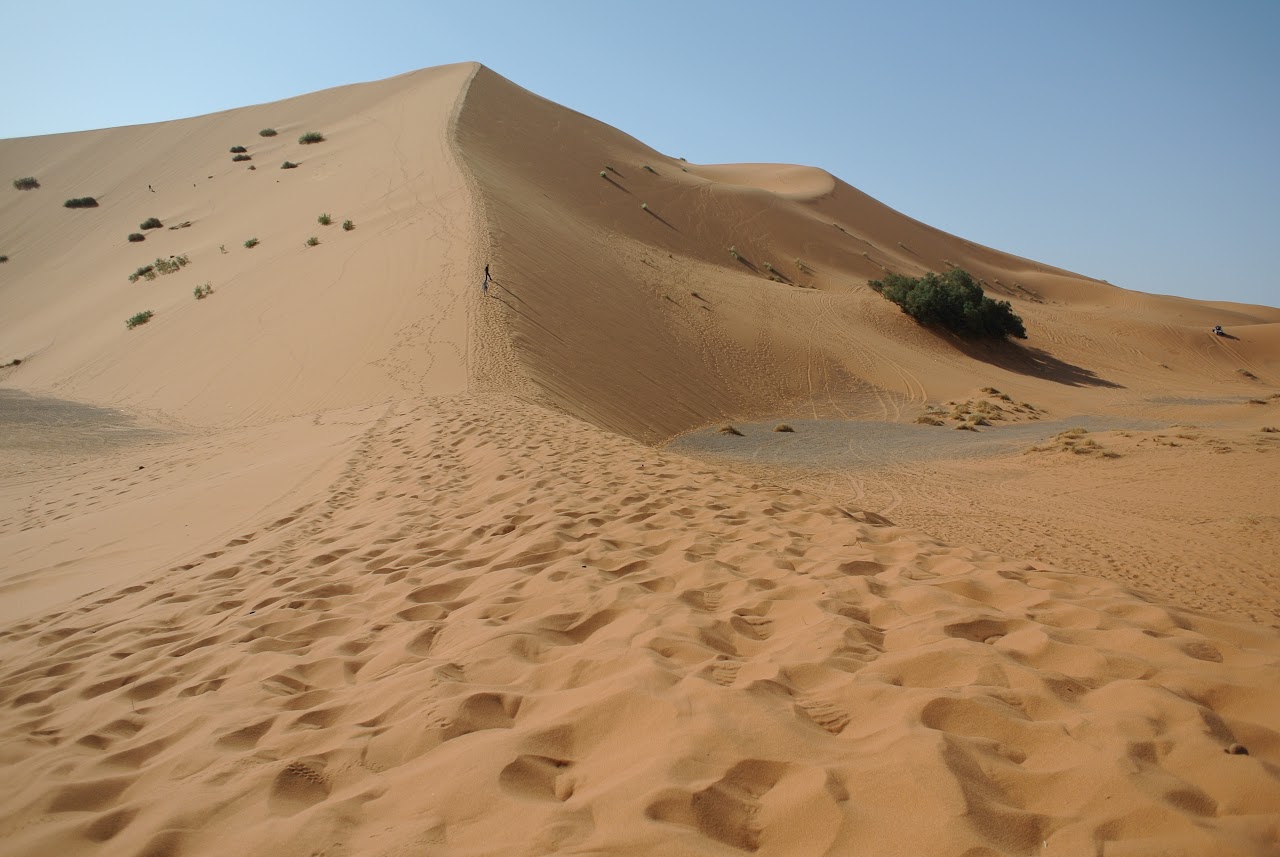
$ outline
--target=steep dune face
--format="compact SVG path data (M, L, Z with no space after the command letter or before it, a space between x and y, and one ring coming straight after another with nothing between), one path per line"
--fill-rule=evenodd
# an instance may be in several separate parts
M1280 320L1280 311L1257 307L1224 307L1136 293L974 244L903 216L819 169L770 165L695 166L659 153L610 127L539 98L483 68L472 82L459 116L457 136L462 159L473 174L487 216L498 287L483 313L507 329L519 364L543 400L607 428L641 438L660 438L726 417L790 411L812 416L857 414L894 418L925 399L957 395L979 376L1043 400L1061 400L1064 386L1108 390L1168 386L1169 367L1189 370L1193 385L1235 382L1236 354L1196 354L1211 324L1251 325ZM889 271L915 275L962 266L982 279L991 296L1012 301L1032 332L1029 351L956 348L956 344L921 330L864 285ZM1278 374L1273 349L1253 367L1271 378Z
M162 414L168 419L203 425L253 423L413 394L458 392L467 386L465 288L477 282L472 255L473 214L447 143L452 112L475 66L461 64L183 121L31 139L0 141L0 159L13 174L37 176L41 189L0 194L5 263L0 282L0 357L25 361L8 382L26 388ZM191 263L176 274L130 283L127 276L156 258L185 255ZM150 216L165 224L137 244L125 240ZM156 312L151 323L126 332L124 319L146 308ZM94 195L99 208L66 210L63 199ZM314 129L327 137L321 144L300 145L299 136ZM193 300L193 288L208 282L215 291L207 300ZM251 161L232 162L231 146L245 146ZM279 130L274 138L257 135L267 126ZM329 227L316 222L324 212L333 218ZM285 159L300 166L283 171Z

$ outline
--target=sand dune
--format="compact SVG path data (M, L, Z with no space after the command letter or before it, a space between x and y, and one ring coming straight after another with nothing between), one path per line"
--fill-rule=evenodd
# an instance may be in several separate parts
M1280 309L1148 296L971 243L905 217L816 167L687 164L468 63L178 122L0 143L0 161L43 187L0 193L0 353L4 436L0 469L0 854L197 855L815 855L1263 855L1280 849L1280 582L1274 568L1280 384ZM914 273L962 265L1027 320L1026 346L966 344L918 327L865 285L887 271ZM190 265L153 281L126 279L139 264L185 254ZM138 244L125 240L150 215L166 224ZM98 209L64 210L63 198L97 195ZM124 318L149 307L155 318L129 331ZM246 145L253 160L231 162L229 146ZM1062 433L1087 414L1089 433ZM715 434L730 419L744 435Z

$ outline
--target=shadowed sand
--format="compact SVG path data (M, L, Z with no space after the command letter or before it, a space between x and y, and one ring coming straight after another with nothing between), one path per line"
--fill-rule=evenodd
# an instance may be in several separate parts
M78 420L74 445L50 430L0 453L0 855L701 855L1268 855L1280 840L1280 711L1276 499L1280 310L1143 295L967 242L906 218L821 170L783 165L689 165L468 63L183 121L0 143L0 159L43 186L0 194L0 345L1 425L40 425L8 403L56 400ZM887 270L915 273L956 264L971 271L1027 320L1026 345L972 346L921 329L864 285ZM126 275L150 259L179 254L192 262L175 275L130 284ZM124 237L149 215L165 222L138 247ZM67 212L61 199L95 194L99 209ZM246 145L257 169L229 160L229 146ZM130 331L123 319L150 307L155 318Z

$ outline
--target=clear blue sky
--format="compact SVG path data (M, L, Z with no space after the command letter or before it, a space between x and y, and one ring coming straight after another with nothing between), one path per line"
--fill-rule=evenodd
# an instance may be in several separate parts
M43 0L7 6L0 68L6 81L0 138L165 120L251 104L456 61L477 60L528 89L622 129L666 153L705 163L748 161L798 163L822 167L909 216L970 239L1142 291L1280 305L1280 145L1280 0L1140 0L869 2L652 0L630 3L513 0L228 2L102 3L94 0Z

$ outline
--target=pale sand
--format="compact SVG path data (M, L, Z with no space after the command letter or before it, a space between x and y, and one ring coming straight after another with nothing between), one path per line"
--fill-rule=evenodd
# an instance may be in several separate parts
M0 193L0 362L6 387L127 410L138 433L104 446L49 437L5 450L0 494L0 854L190 855L611 854L1275 854L1280 838L1280 661L1276 436L1280 421L1280 310L1146 296L971 244L905 218L817 169L760 165L700 167L662 156L619 132L530 95L485 69L463 64L182 122L0 143L2 162L44 187ZM847 463L817 445L801 419L875 419L908 424L930 404L975 399L985 385L1032 404L1044 425L1084 413L1143 427L1090 433L1115 459L1060 450L941 459L900 446L891 461ZM863 284L883 270L942 269L947 260L973 271L1027 319L1027 349L964 346L920 329ZM728 462L695 459L652 444L727 421L794 422L805 471L721 449ZM193 262L176 275L130 285L124 276L151 258L181 253ZM150 215L191 227L123 240ZM97 194L99 210L66 211L62 198ZM232 144L248 145L257 171L229 161ZM156 318L129 332L122 320L144 307ZM329 137L316 147L293 142L308 129ZM489 262L497 282L482 295L479 271ZM209 280L215 293L195 302L190 289ZM1237 339L1208 337L1219 322Z

